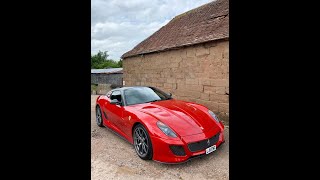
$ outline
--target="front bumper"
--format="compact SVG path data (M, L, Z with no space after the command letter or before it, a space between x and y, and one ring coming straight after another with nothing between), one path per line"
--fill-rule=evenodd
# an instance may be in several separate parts
M193 135L181 137L181 139L174 140L170 139L165 139L151 136L151 139L153 147L153 160L162 162L167 163L179 163L184 162L190 159L191 158L200 156L205 155L206 152L205 149L194 152L191 152L188 147L188 144L191 143L200 141L208 139L214 136L219 133L220 133L218 140L215 144L217 148L224 142L224 137L223 128L222 130L218 128L211 131ZM182 146L185 152L185 156L179 156L175 155L169 147L171 145Z

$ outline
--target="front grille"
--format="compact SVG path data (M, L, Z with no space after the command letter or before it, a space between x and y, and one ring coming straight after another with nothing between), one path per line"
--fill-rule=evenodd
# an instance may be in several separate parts
M219 138L220 133L217 133L216 135L210 138L210 142L208 145L208 139L207 139L200 141L192 143L189 143L188 146L189 150L192 152L200 151L205 149L217 143L217 142Z
M171 150L175 155L180 156L185 156L186 155L183 147L181 146L173 145L171 145L169 146Z

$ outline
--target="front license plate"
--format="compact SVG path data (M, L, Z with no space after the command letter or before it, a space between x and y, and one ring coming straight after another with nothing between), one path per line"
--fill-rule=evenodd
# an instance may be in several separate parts
M213 146L206 148L206 154L208 154L216 150L216 145L213 145Z

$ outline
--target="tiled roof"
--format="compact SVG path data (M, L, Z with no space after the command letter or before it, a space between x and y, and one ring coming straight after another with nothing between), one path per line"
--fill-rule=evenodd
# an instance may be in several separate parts
M224 39L229 37L229 0L218 0L206 4L177 16L174 18L166 25L161 28L149 37L140 43L131 50L123 54L121 58L125 58L138 55L160 51L201 43L220 39Z

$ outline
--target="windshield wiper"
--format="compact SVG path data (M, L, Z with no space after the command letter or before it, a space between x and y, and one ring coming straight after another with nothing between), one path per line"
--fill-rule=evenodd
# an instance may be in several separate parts
M145 102L146 103L154 102L159 101L161 100L154 100Z

